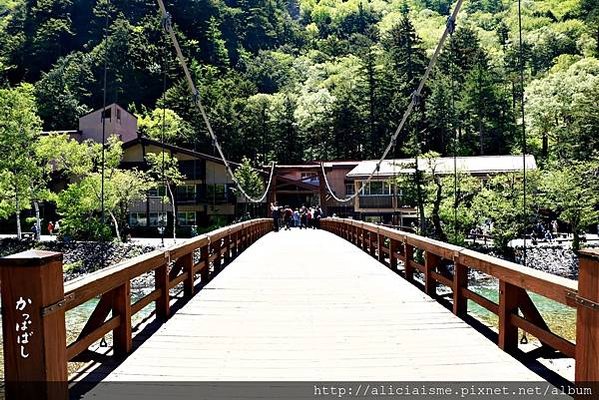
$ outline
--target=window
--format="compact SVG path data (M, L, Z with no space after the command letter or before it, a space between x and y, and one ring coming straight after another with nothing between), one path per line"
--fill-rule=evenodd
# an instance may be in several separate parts
M181 185L183 186L178 186L176 189L176 195L178 200L183 200L181 201L190 200L195 200L196 196L196 186L194 185Z
M345 185L345 189L346 195L353 195L355 192L355 187L353 183L346 183Z
M160 185L159 187L153 188L149 190L148 195L150 197L162 197L166 196L166 188L164 185Z
M147 218L146 213L138 212L131 212L129 215L129 223L130 227L134 227L147 226Z
M120 123L121 119L121 110L117 108L117 121L119 121Z
M166 226L167 224L167 212L163 213L159 212L161 213L150 213L149 216L149 226L155 227L158 226Z
M382 181L371 181L364 189L362 196L387 196L391 195L392 191L392 186L388 182ZM364 183L359 183L362 184Z
M112 109L111 108L107 108L102 112L101 119L111 119L111 114Z
M214 198L217 199L225 199L227 190L227 185L225 184L213 184L211 185L207 185L207 196L208 200L210 200Z
M178 225L183 226L188 226L195 225L196 223L196 213L193 211L185 211L183 212L179 212L177 213L177 217Z

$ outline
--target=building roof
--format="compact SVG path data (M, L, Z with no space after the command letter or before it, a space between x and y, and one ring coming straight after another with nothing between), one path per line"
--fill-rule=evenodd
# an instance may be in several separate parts
M284 169L298 170L303 169L313 170L316 169L320 169L320 162L309 162L305 164L277 164L276 168L281 170ZM324 167L327 168L356 167L361 161L323 161Z
M175 154L178 153L184 154L201 159L209 160L210 161L221 164L224 164L220 157L218 157L177 146L160 142L156 140L145 137L139 137L135 139L124 143L123 144L123 149L131 148L136 145L153 146L162 147L163 145L165 149ZM232 161L228 161L231 165L235 166L239 166L240 164ZM264 172L259 170L258 170L260 172Z
M59 135L64 134L73 135L80 134L82 133L78 130L53 130L51 131L42 131L40 134L43 136L47 136L53 134L57 134Z
M135 118L137 121L137 116L131 112L126 108L117 103L111 103L104 108L104 110L112 109L113 105L119 108ZM93 110L79 117L79 119L86 117L97 112L98 112L102 111L102 107L97 109Z
M521 171L523 166L523 157L520 155L501 155L497 156L484 156L456 157L457 171L476 175L490 175L509 172L514 172ZM381 163L379 171L373 176L381 178L386 178L401 174L410 174L415 172L414 158L404 159L386 160ZM454 174L454 157L441 157L436 160L433 166L429 165L429 160L422 158L418 158L418 164L419 170L430 172L432 166L438 174ZM347 175L348 178L357 178L368 177L376 167L377 161L375 160L362 161L351 171ZM535 158L531 155L526 155L526 170L532 170L537 168Z

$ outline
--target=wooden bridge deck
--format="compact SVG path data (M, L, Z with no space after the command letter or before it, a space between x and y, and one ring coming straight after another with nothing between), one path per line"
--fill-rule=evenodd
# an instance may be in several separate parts
M106 377L106 381L117 381L330 380L387 380L470 381L541 380L538 376L439 304L368 255L335 235L324 231L295 231L268 234L246 250L121 364ZM106 389L98 386L90 395Z

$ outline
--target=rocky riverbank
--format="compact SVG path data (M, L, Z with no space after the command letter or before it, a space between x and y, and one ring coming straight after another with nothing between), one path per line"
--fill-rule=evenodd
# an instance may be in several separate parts
M578 266L579 260L577 255L569 246L565 246L561 244L546 244L542 246L531 246L527 248L526 265L531 268L567 278L577 280L578 278ZM517 257L521 257L522 249L518 247L517 252ZM584 247L599 247L594 243Z
M150 252L156 248L153 246L138 244L110 242L106 243L92 242L73 242L69 243L57 242L36 242L19 241L15 239L5 239L0 241L0 256L6 256L31 249L35 249L60 252L64 253L64 274L65 282L100 269L104 266L112 265L117 263Z

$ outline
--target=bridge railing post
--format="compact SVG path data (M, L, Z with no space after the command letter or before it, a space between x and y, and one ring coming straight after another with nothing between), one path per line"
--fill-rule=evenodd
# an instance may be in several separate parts
M0 277L2 284L1 296L2 302L2 318L4 361L5 395L7 400L63 400L68 398L67 378L66 334L64 300L63 267L61 253L32 250L2 258L0 258Z
M412 264L413 260L414 248L413 246L404 241L404 258L405 256L404 269L405 279L409 281L409 282L413 282L414 278L414 268Z
M377 243L378 261L382 263L384 263L385 259L384 246L384 237L380 232L378 227L377 230L377 236L376 234L377 239Z
M115 354L124 355L132 351L132 325L131 321L132 317L131 302L131 286L129 280L125 284L118 287L113 291L113 304L112 311L115 316L120 316L120 323L113 331L113 341Z
M396 240L390 238L389 241L389 268L394 271L398 270L397 269L397 256L398 244Z
M183 271L187 273L187 277L184 282L184 292L186 296L192 296L194 292L195 275L194 271L194 267L193 252L184 255L180 257L176 262L181 265Z
M576 297L577 310L576 339L576 352L575 381L578 383L594 383L595 386L599 380L599 338L599 249L587 249L579 252L579 257L580 261L579 268L578 293Z
M231 238L230 227L228 230L227 236L223 239L224 243L225 252L224 257L224 261L225 265L229 265L231 258Z
M169 270L170 255L169 255L168 250L165 254L164 264L159 267L154 271L155 279L155 289L161 290L160 297L155 301L157 317L163 320L168 319L170 315L170 293Z
M437 295L436 288L436 281L433 279L432 272L438 267L441 260L439 256L426 250L425 255L425 276L424 281L425 287L425 291L428 295L433 297Z
M454 262L453 293L453 313L458 316L462 317L467 314L467 309L468 303L466 298L462 294L462 289L467 288L468 284L468 268L464 265L459 262L459 254L454 254Z
M368 231L368 238L369 248L369 252L372 257L376 257L376 249L374 240L373 240L376 236L376 234L374 232L370 231Z
M511 314L517 313L518 309L518 288L510 283L500 280L499 285L499 314L498 331L499 329L498 345L501 349L507 352L514 351L518 346L518 327L511 322Z
M204 263L203 267L200 272L201 280L202 285L206 285L210 279L210 267L209 252L209 248L208 244L206 244L200 248L200 262Z

